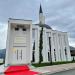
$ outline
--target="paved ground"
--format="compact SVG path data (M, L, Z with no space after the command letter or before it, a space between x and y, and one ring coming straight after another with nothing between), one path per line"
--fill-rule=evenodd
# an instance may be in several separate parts
M35 72L39 72L41 75L47 75L49 73L49 75L50 75L50 74L55 75L54 73L61 72L62 71L66 71L71 69L75 69L75 63L70 63L68 64L56 65L51 66L47 66L43 67L35 68L31 66L30 69L30 70ZM4 71L5 71L4 66L3 64L1 67L0 65L0 75L2 75L3 75ZM42 73L43 74L41 74L41 73ZM1 73L2 73L2 74L1 74Z
M75 75L75 69L71 69L73 70L63 71L65 72L60 72L52 74L47 74L50 75Z
M70 63L68 64L56 65L43 67L35 68L32 70L42 73L47 73L52 74L58 72L64 71L72 69L75 69L75 63Z

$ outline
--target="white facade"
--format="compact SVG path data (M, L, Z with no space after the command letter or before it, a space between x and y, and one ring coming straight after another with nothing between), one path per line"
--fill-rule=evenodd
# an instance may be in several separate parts
M50 62L51 59L49 59L52 57L52 62L61 61L71 61L71 57L70 52L68 39L67 34L67 32L62 32L50 29L42 28L44 29L43 32L43 48L42 52L43 58L43 62ZM41 28L37 26L33 25L32 33L33 37L32 35L33 43L33 45L35 41L35 50L33 50L34 52L34 61L35 63L39 62L39 41L40 37L38 36L40 36L40 32ZM50 49L49 42L51 43L51 47ZM51 52L51 57L50 56L50 50Z
M32 21L31 20L27 20L13 19L9 19L8 24L8 33L7 38L7 42L6 46L7 44L6 53L6 57L5 64L6 66L9 65L27 64L31 62L31 59L32 55L31 57L32 53L32 44L31 46L32 42L31 43L32 39L32 36L31 38L32 34Z
M71 61L71 58L69 44L68 39L67 32L63 32L55 30L54 30L49 26L45 24L45 17L43 15L42 9L40 5L39 20L39 24L33 24L32 26L32 21L30 20L14 19L9 19L8 26L8 32L7 41L6 56L5 64L6 66L9 65L23 64L27 64L32 62L37 63L39 62L39 47L40 33L42 26L43 28L43 47L42 51L43 61L41 62L51 62L66 61Z
M38 63L39 61L39 47L40 33L41 28L43 27L43 51L42 49L43 62L48 62L53 61L51 62L64 61L71 61L71 58L69 45L67 32L63 32L55 30L54 30L49 26L45 24L45 18L43 14L41 6L40 5L39 18L39 24L34 24L32 27L32 38L33 42L32 40L33 49L32 52L33 50L32 55L32 62Z

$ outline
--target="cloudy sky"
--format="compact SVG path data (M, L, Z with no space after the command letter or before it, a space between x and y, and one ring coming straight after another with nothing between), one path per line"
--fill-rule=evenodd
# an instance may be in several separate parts
M63 32L68 32L69 42L70 45L75 47L75 0L0 0L0 49L4 48L6 47L6 43L7 29L7 24L8 18L12 18L25 19L32 20L34 24L35 23L38 23L38 16L40 3L41 3L44 15L45 15L46 20L46 24L49 24L54 30L65 31Z

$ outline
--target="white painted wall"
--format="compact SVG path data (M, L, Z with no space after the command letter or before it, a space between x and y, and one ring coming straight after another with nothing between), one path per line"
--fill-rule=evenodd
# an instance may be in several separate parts
M66 32L62 32L54 30L44 28L43 33L43 48L42 52L43 58L43 62L49 62L48 59L48 40L47 39L50 35L51 39L51 50L52 60L53 62L59 61L71 61L70 49L69 48L68 37ZM40 29L41 29L38 25L38 29L37 31L37 26L35 25L33 25L33 29L34 28L36 33L35 34L36 46L35 46L37 50L35 50L35 54L36 52L35 57L35 62L38 62L39 60L39 47L38 49L39 46L39 42L38 44L39 40L39 37L37 36L38 34L37 33L41 34L40 33ZM65 48L66 46L67 52L67 60L65 54L65 49L64 51ZM54 50L55 48L56 56L56 61L55 60L54 54ZM49 33L49 36L46 34ZM66 41L66 45L65 43ZM64 36L65 36L65 37L64 38ZM38 40L37 41L37 39L38 39ZM65 41L64 42L64 40L65 40Z
M32 27L32 22L28 20L18 20L10 19L8 25L8 30L7 43L6 58L5 65L21 64L30 63L32 59L32 46L31 42L32 44L32 38L33 40L32 35L32 29L36 30L35 31L35 39L34 37L35 43L35 63L38 63L39 61L39 40L40 32L41 28L39 26L33 25ZM48 55L49 49L48 42L49 42L48 38L51 37L51 50L52 62L54 62L59 61L70 61L71 59L70 51L69 46L67 33L54 30L44 28L43 31L43 48L42 52L43 58L43 62L51 62L49 61L48 60ZM26 47L21 47L16 49L19 49L19 53L20 52L22 48L23 52L24 56L23 54L24 59L23 57L24 60L20 60L18 61L15 59L16 55L15 56L16 51L15 48L17 47L13 48L15 46L28 46ZM26 27L26 32L22 32L22 31L21 28L19 32L15 32L14 29L14 28L17 24L21 25L25 25ZM18 44L14 43L14 38L15 40L16 36L21 36L22 38L22 40L21 41L25 43L22 44ZM65 56L65 50L64 52L65 46L67 51L67 56ZM55 48L56 60L56 61L55 60L54 50Z
M32 21L28 20L24 20L14 19L9 19L8 28L7 45L6 43L7 47L6 50L6 54L5 65L7 66L8 65L25 64L31 63L32 57L31 59L32 55L32 44L31 46L32 42ZM18 31L15 31L15 27L18 26L16 25L23 26L26 28L26 31L23 31L21 27L20 27Z

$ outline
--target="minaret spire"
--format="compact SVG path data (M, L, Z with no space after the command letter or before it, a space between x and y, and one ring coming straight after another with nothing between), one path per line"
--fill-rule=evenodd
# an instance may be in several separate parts
M39 15L39 23L41 24L45 24L45 17L44 17L41 5L40 3Z
M39 13L43 13L42 8L40 3L40 6Z

